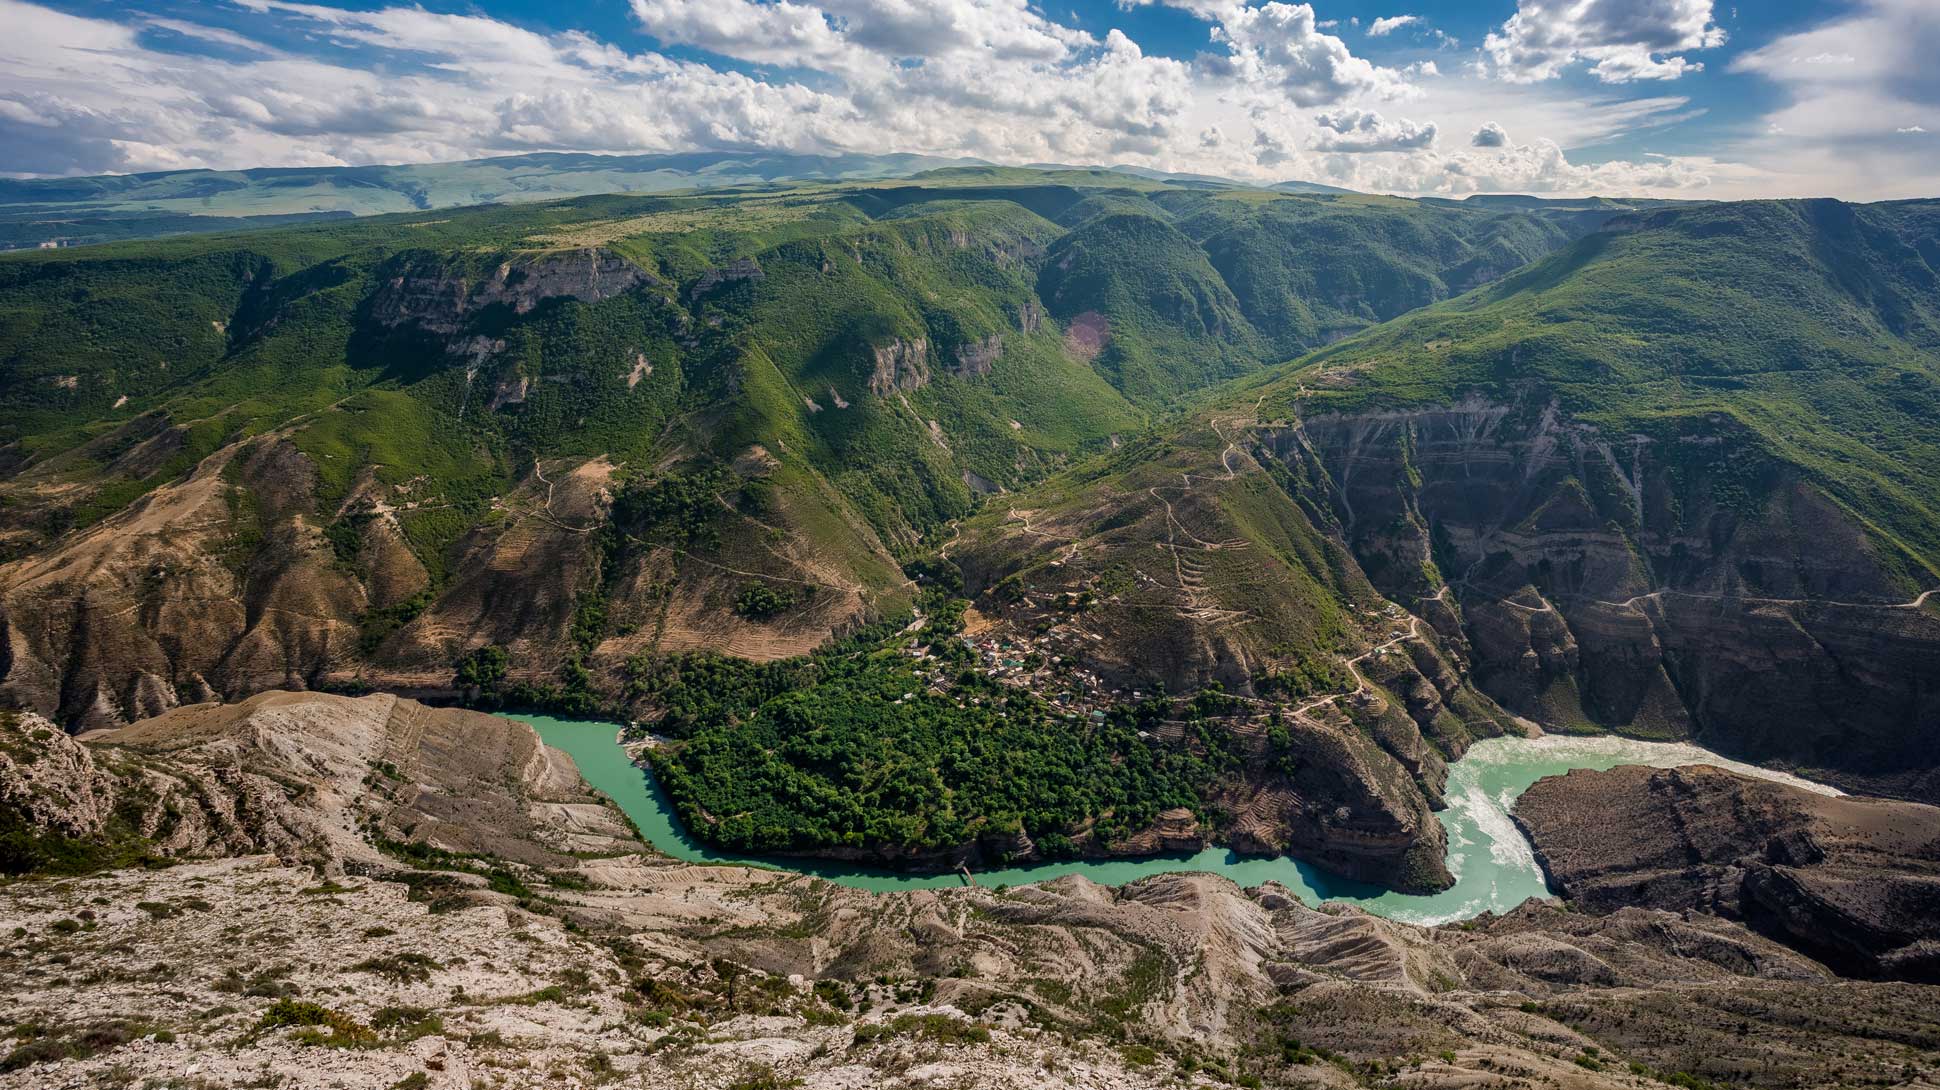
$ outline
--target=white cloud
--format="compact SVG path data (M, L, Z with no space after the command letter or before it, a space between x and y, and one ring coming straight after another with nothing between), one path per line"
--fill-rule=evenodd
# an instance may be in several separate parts
M1711 164L1658 156L1638 161L1615 161L1591 165L1573 164L1553 141L1537 140L1528 144L1452 153L1425 152L1391 156L1333 155L1317 162L1325 180L1352 188L1399 193L1428 193L1456 197L1480 193L1587 193L1691 196L1703 191L1711 182Z
M1396 16L1375 18L1365 32L1372 37L1382 37L1406 26L1419 24L1423 21L1421 16L1410 14Z
M1406 94L1408 86L1402 74L1353 55L1342 39L1319 30L1312 5L1270 1L1255 7L1233 6L1222 13L1211 39L1229 48L1227 57L1209 59L1209 66L1218 74L1234 78L1251 87L1281 95L1298 107L1330 106L1358 94L1370 94L1391 98Z
M144 14L140 19L145 27L203 41L259 53L271 53L278 52L230 30L176 19Z
M1907 138L1940 113L1940 23L1929 0L1864 0L1857 7L1739 56L1730 67L1733 72L1758 74L1772 81L1784 93L1785 103L1759 119L1755 135L1729 149L1778 178L1785 191L1801 195L1839 194L1875 199L1934 196L1935 179L1940 177L1940 141Z
M1344 111L1317 115L1314 122L1321 128L1312 146L1317 150L1352 153L1403 151L1432 147L1438 128L1432 123L1421 125L1406 119L1387 121L1381 114L1371 111Z
M1496 122L1491 121L1485 124L1474 132L1471 137L1471 146L1481 148L1500 148L1509 146L1510 142L1506 130Z
M1898 134L1924 134L1929 131L1922 126L1918 125L1898 127L1894 130Z
M451 14L404 6L363 10L274 0L234 0L252 16L218 31L191 22L77 17L18 0L0 1L0 171L65 174L179 168L437 161L537 150L640 152L748 149L966 154L1001 162L1119 163L1261 181L1298 177L1382 192L1457 194L1487 190L1675 192L1731 174L1715 164L1665 159L1580 165L1561 150L1640 131L1689 108L1684 97L1631 98L1441 74L1429 60L1391 69L1357 56L1302 3L1164 0L1204 21L1208 48L1190 62L1152 54L1125 33L1100 25L1094 34L1016 0L629 0L646 34L737 63L683 60L644 48L635 52L579 32L542 33L481 14ZM1503 133L1501 145L1442 150L1439 133L1475 133L1491 125ZM159 48L164 33L190 34L223 47L213 58ZM352 54L299 45L307 39L354 47ZM1888 119L1902 126L1933 116L1931 110ZM1542 137L1514 146L1507 132Z
M1713 22L1712 0L1519 0L1517 12L1485 39L1484 49L1497 76L1513 82L1534 82L1554 78L1573 63L1588 62L1592 74L1606 83L1622 83L1640 79L1673 79L1703 67L1681 54L1722 45L1726 33Z
M757 4L751 0L631 0L632 11L645 30L666 44L691 46L724 56L759 63L841 70L861 70L875 60L833 27L823 10L788 0Z

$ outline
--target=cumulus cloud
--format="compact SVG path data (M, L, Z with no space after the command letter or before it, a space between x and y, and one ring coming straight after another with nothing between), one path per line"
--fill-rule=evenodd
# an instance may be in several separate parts
M1507 133L1502 126L1492 121L1483 125L1472 134L1470 142L1472 147L1485 148L1499 148L1508 146L1510 142Z
M409 5L360 9L272 0L232 0L246 14L220 26L139 14L76 16L21 0L0 0L0 171L63 174L211 167L437 161L540 150L627 152L764 149L795 152L898 151L1020 162L1118 163L1263 181L1299 177L1383 192L1458 194L1486 189L1653 191L1703 185L1714 171L1679 159L1577 166L1552 142L1440 150L1438 132L1473 132L1501 121L1575 146L1633 128L1680 105L1683 99L1596 100L1440 74L1429 60L1391 69L1358 56L1303 3L1163 0L1205 22L1206 50L1188 61L1151 53L1122 31L1063 23L1023 0L628 0L641 32L678 53L622 46L581 33L536 31L479 12L443 13ZM1892 120L1911 126L1932 110Z
M1272 1L1255 7L1234 5L1223 12L1211 33L1212 40L1227 47L1227 56L1208 58L1209 67L1244 84L1277 92L1298 107L1313 107L1335 104L1360 93L1392 98L1405 94L1408 85L1402 74L1355 56L1340 38L1323 32L1317 25L1313 6Z
M1402 151L1432 147L1438 130L1433 123L1418 125L1411 120L1401 119L1391 122L1375 111L1345 111L1318 114L1314 120L1320 129L1312 146L1317 150L1351 153Z
M1035 12L1022 0L820 0L814 4L785 0L631 0L632 11L644 29L665 43L687 45L725 56L764 64L858 73L884 70L891 62L971 53L995 62L1058 62L1075 49L1097 43L1084 31L1058 24Z
M1656 155L1639 161L1614 161L1597 164L1573 164L1553 141L1541 140L1484 151L1422 152L1407 155L1373 156L1341 154L1323 157L1315 164L1328 182L1371 191L1432 194L1459 197L1480 193L1538 193L1670 194L1691 195L1704 189L1712 180L1705 164Z
M1535 82L1554 78L1573 63L1585 62L1594 76L1606 83L1622 83L1642 79L1672 79L1703 68L1681 54L1723 45L1726 33L1714 23L1712 0L1519 0L1517 12L1485 39L1484 50L1496 76L1514 82Z
M1421 16L1410 14L1375 18L1365 32L1372 37L1381 37L1407 26L1423 23Z
M645 30L666 44L691 46L723 56L759 63L854 71L871 66L877 59L835 29L822 9L785 0L758 4L748 0L632 0L632 11Z
M1290 142L1281 136L1263 129L1256 129L1254 143L1254 158L1258 165L1265 168L1279 167L1296 160L1297 155Z

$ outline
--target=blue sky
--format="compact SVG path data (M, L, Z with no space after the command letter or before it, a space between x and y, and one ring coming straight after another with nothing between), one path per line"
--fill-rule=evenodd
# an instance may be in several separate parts
M1928 61L1940 50L1940 5L1928 0L1770 1L1733 6L1702 0L1479 0L1475 3L1092 0L1043 6L1017 0L430 0L405 5L351 0L0 0L0 145L0 173L72 174L194 167L428 161L540 150L651 152L700 150L901 151L1012 162L1122 163L1263 181L1299 178L1394 193L1599 192L1728 197L1827 194L1861 199L1940 194L1940 82Z

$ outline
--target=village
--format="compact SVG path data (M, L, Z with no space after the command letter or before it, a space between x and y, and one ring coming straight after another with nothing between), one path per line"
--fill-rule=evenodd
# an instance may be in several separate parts
M1093 604L1089 592L1066 592L1054 597L1055 611L1041 614L1065 618L1048 623L1040 621L1035 632L1021 630L1018 625L968 609L964 630L953 637L980 675L997 684L1034 694L1066 719L1103 723L1115 708L1130 707L1167 694L1160 687L1144 688L1112 685L1085 664L1093 645L1104 644L1105 637L1080 627L1082 612ZM1220 694L1227 713L1218 717L1232 721L1242 734L1258 733L1270 719L1289 713L1306 714L1343 699L1358 709L1375 705L1380 699L1355 666L1365 660L1406 653L1399 645L1416 636L1418 622L1397 604L1386 603L1383 608L1361 610L1369 639L1383 641L1347 663L1357 685L1351 691L1320 694L1299 703L1234 693ZM916 661L916 672L932 697L950 697L964 663L952 655L939 655L925 639L916 635L902 643L901 652ZM1029 611L1041 607L1028 597L1019 605ZM1185 721L1167 718L1162 727L1181 727Z

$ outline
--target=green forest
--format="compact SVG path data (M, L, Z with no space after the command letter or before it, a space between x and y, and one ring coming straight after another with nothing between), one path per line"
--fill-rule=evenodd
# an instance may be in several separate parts
M656 727L677 740L651 753L655 771L688 828L709 841L740 851L785 853L852 847L891 858L954 849L986 836L1027 835L1046 858L1079 852L1070 834L1088 826L1102 845L1144 828L1165 808L1186 807L1211 820L1205 796L1215 778L1237 762L1215 731L1189 730L1187 744L1165 747L1140 738L1140 730L1172 709L1164 698L1116 710L1102 722L1058 712L1031 693L998 684L966 666L951 667L934 691L907 650L901 623L890 622L810 657L759 665L708 656L636 665L638 687L668 709ZM930 625L921 637L939 651L956 642L952 626Z

